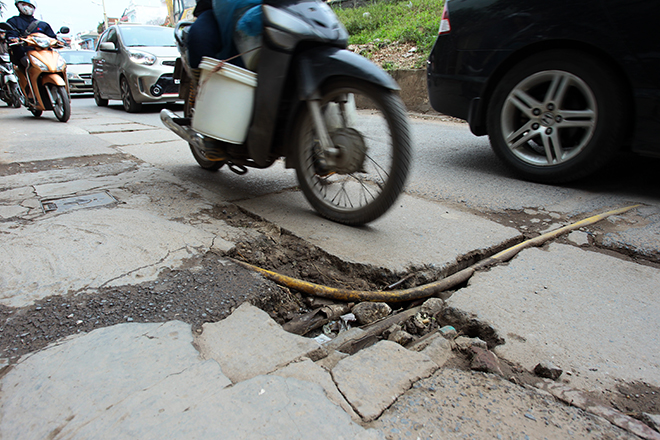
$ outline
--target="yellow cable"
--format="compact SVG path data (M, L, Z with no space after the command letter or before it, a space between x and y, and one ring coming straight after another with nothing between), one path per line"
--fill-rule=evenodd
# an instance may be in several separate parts
M276 283L311 295L348 302L360 302L364 301L381 302L400 302L431 297L467 281L477 269L508 260L527 247L540 245L550 239L583 226L592 224L612 215L622 214L641 205L637 204L599 214L525 241L511 247L441 280L424 285L408 289L389 291L364 291L334 288L304 281L264 269L239 260L233 260L239 265L262 274L267 278ZM444 300L452 295L440 295Z

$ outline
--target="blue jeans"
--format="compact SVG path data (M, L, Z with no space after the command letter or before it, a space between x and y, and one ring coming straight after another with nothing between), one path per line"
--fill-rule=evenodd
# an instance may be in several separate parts
M189 61L192 68L198 68L203 56L207 56L217 58L223 47L218 23L212 10L208 10L199 15L189 30L187 42L189 54Z

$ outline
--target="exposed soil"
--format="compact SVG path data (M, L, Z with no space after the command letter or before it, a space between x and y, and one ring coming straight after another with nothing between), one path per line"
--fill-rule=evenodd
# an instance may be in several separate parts
M392 286L404 288L427 283L439 275L431 271L409 274L395 274L383 269L347 263L271 224L247 214L235 207L225 207L212 214L237 227L254 228L261 233L256 239L239 244L226 255L209 253L180 269L161 273L157 281L128 286L109 287L76 295L48 297L22 309L0 306L0 357L7 358L12 365L23 355L43 348L61 338L99 328L127 322L161 322L179 320L191 324L194 331L200 332L204 323L221 321L245 300L264 310L281 325L319 305L319 300L267 281L260 276L235 264L233 257L283 274L328 286L364 290L382 290ZM639 419L643 413L660 414L659 389L643 383L622 383L617 389L600 391L592 397ZM410 323L403 324L417 338L445 325L452 325L463 335L482 338L492 347L502 342L489 326L483 325L453 309L445 308L427 328L420 330ZM539 378L519 366L502 361L501 366L505 379L522 385L535 383ZM451 363L452 367L469 368L469 359L459 354ZM418 302L392 305L396 312L422 303ZM306 336L314 336L322 330L318 329Z
M400 69L414 69L425 68L424 64L425 58L424 54L418 50L416 44L384 41L365 44L353 45L349 45L348 49L361 55L370 60L379 66L387 70Z

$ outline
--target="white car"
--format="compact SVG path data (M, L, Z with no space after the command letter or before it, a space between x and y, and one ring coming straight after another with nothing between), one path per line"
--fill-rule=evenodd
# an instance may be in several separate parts
M59 52L67 63L67 74L70 93L93 93L92 80L92 58L95 54L95 51L87 50L59 50Z

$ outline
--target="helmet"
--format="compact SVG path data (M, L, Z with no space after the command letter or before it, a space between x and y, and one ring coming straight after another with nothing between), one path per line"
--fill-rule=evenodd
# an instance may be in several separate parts
M32 16L36 7L36 1L34 0L16 0L15 5L21 14L25 15Z

